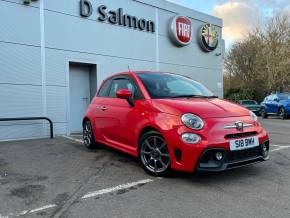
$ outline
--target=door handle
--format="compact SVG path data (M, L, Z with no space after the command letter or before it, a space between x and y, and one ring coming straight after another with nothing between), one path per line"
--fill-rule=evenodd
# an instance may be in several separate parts
M106 111L108 108L105 106L101 106L97 107L97 108L103 111Z

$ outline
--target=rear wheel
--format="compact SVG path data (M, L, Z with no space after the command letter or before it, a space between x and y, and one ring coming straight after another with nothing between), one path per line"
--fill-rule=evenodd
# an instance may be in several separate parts
M268 116L264 108L261 109L261 114L262 118L267 118Z
M171 164L170 157L167 145L165 140L159 132L155 131L151 131L146 133L141 137L139 144L139 159L144 170L149 174L155 176L168 176L171 170Z
M279 117L283 120L287 118L287 115L284 108L283 107L279 109Z
M83 143L87 149L93 149L97 148L97 145L94 138L93 129L90 121L88 120L86 120L83 125Z

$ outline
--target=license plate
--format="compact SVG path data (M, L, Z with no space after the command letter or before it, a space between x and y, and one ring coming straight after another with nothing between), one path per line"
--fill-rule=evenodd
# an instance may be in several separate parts
M258 137L249 137L251 138L247 138L232 140L230 140L230 150L233 151L238 150L242 150L255 147L259 146L259 141Z

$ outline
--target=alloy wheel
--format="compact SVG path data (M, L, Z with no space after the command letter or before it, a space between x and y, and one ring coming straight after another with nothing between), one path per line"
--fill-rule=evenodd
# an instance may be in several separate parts
M281 119L285 119L286 118L285 109L284 108L280 108L279 113L279 115Z
M86 121L83 127L83 142L86 147L89 148L92 146L93 140L93 136L92 127L90 121Z
M150 136L143 141L141 145L140 156L143 166L145 166L147 170L151 172L156 174L161 173L167 171L170 165L170 157L165 140L160 136L154 135Z

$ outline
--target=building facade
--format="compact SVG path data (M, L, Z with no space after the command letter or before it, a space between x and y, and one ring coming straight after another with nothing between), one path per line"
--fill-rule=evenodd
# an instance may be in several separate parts
M0 0L0 118L15 117L31 117L42 116L49 117L54 123L55 135L67 135L81 131L81 118L95 92L103 80L110 75L118 72L140 70L156 70L176 73L188 76L204 84L218 96L223 96L223 77L222 73L223 61L222 20L163 0L33 0ZM19 121L17 122L0 122L0 140L44 137L49 135L48 125L42 121Z

